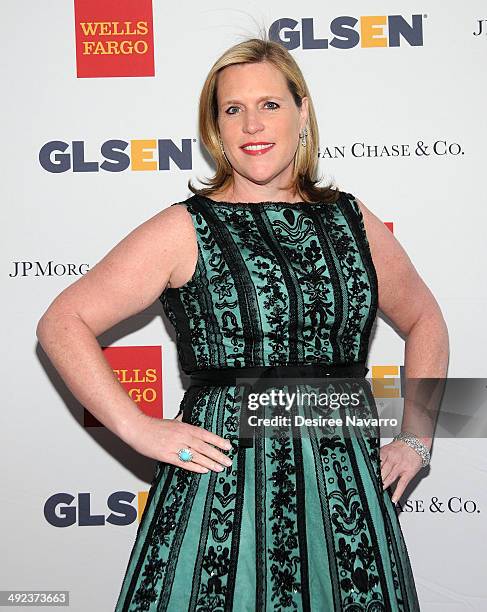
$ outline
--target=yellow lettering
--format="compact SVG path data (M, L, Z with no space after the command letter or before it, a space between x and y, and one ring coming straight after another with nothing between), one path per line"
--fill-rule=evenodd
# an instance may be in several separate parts
M116 41L107 41L107 54L113 54L118 55L118 42Z
M148 49L148 45L146 41L140 40L136 42L134 46L135 50L136 53L141 54L141 55L146 53Z
M153 368L149 368L146 370L145 377L145 381L149 383L150 382L155 382L157 379L157 373L155 369Z
M95 48L94 55L104 55L109 53L106 51L104 46L102 42L98 41Z
M148 491L140 491L142 492L138 492L138 496L137 500L138 504L138 520L140 524L140 522L147 503L148 497Z
M100 25L100 35L107 35L111 34L111 23L109 22L100 22L99 27Z
M157 170L157 162L153 160L153 151L151 150L156 148L156 139L152 139L148 140L131 140L131 169L137 171L153 171Z
M119 22L112 22L113 29L112 30L112 34L115 35L121 35L125 33L123 31L119 31Z
M361 26L360 25L361 40L361 47L387 47L387 38L383 32L383 26L385 26L387 22L387 16L360 16Z
M83 46L83 55L90 55L92 52L92 50L94 43L93 41L84 41L82 42Z
M400 382L397 378L399 374L397 366L372 366L372 390L375 398L400 398ZM390 376L395 378L387 378Z
M138 21L137 24L137 33L140 35L146 35L148 32L148 23L145 21Z
M125 22L125 34L131 36L129 35L134 35L137 33L136 30L132 30L131 32L131 22L127 22L129 21Z
M98 23L88 22L80 22L80 25L82 29L85 36L92 35L90 36L96 35L98 28Z

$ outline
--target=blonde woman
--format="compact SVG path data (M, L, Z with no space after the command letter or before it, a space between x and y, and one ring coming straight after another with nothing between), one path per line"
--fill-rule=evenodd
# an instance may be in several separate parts
M380 220L351 193L317 183L318 126L309 90L294 59L279 43L252 38L227 50L211 68L201 92L199 111L201 139L216 163L216 173L201 190L189 185L193 195L166 208L134 230L81 279L57 296L38 324L38 338L77 398L103 423L137 451L157 460L157 467L116 605L116 611L329 611L418 611L419 605L408 554L394 506L411 478L429 462L430 436L407 432L380 448L378 428L352 433L349 427L280 427L287 435L264 434L244 416L249 387L237 379L307 379L365 380L370 331L379 308L406 337L406 376L444 377L448 358L448 335L441 311L401 246ZM102 355L96 337L116 323L141 311L159 298L176 332L180 367L193 378L176 418L159 420L143 415L121 388ZM359 384L365 412L376 414L368 384ZM389 486L397 481L393 498ZM340 408L341 416L354 409Z

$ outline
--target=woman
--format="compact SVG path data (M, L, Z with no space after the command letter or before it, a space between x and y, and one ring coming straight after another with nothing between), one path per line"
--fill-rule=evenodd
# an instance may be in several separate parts
M202 141L216 162L216 173L203 190L189 186L194 196L169 206L134 230L88 273L58 296L39 322L37 337L74 394L102 423L138 451L159 461L115 610L172 610L313 610L420 610L408 555L394 505L413 476L429 461L430 435L406 435L380 448L378 429L352 433L346 426L340 429L283 427L287 437L248 430L243 417L249 386L237 378L279 378L332 377L339 385L359 384L363 411L376 415L374 402L365 379L369 336L378 307L406 337L406 377L444 377L448 358L448 334L439 306L393 235L369 209L352 195L316 181L318 132L313 105L301 71L287 50L277 43L252 38L227 50L211 69L201 93L199 113ZM95 338L116 323L144 309L159 298L176 332L180 364L193 377L176 419L155 419L142 414L116 381ZM415 420L405 413L409 432ZM398 479L393 498L389 488Z

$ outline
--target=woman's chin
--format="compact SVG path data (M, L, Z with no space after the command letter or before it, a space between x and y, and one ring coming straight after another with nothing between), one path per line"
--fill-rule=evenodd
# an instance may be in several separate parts
M261 184L265 184L272 180L277 175L278 171L274 169L264 168L256 168L254 167L243 174L248 179L256 183Z

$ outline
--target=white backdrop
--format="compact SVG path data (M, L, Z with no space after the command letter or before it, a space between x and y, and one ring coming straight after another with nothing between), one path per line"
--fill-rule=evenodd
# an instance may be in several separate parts
M226 48L283 18L294 19L300 32L302 18L313 19L314 38L329 38L332 21L341 17L359 17L402 15L409 24L415 14L422 27L422 44L391 46L387 26L380 32L387 46L313 49L301 45L291 51L307 79L318 115L321 140L321 169L326 180L333 178L342 189L356 195L382 220L393 223L394 232L439 302L451 333L450 377L485 377L486 330L485 233L487 222L485 181L487 20L479 36L480 20L487 18L484 1L464 3L427 0L420 2L329 2L231 3L220 1L173 3L153 1L154 76L82 78L77 76L74 5L66 0L43 2L13 0L3 3L2 111L4 140L2 151L3 276L4 400L2 414L2 563L0 589L69 590L73 612L113 610L155 464L136 453L103 427L86 427L83 410L53 369L34 336L37 321L54 297L106 254L125 235L162 208L188 197L187 179L211 175L197 132L197 99L210 65ZM479 543L487 537L485 514L487 503L487 447L484 439L436 439L429 475L410 487L398 508L424 612L480 611L487 609L486 559ZM170 139L179 148L189 145L191 166L182 170L172 161L169 170L144 171L52 172L40 162L39 153L46 142L65 141L71 154L73 141L84 141L84 160L103 162L102 143L112 140ZM158 302L148 310L117 326L98 339L103 347L162 347L162 398L165 417L175 416L184 390L172 333ZM369 369L391 366L398 372L404 357L404 341L379 316L368 361ZM128 500L120 526L109 521L114 498Z

